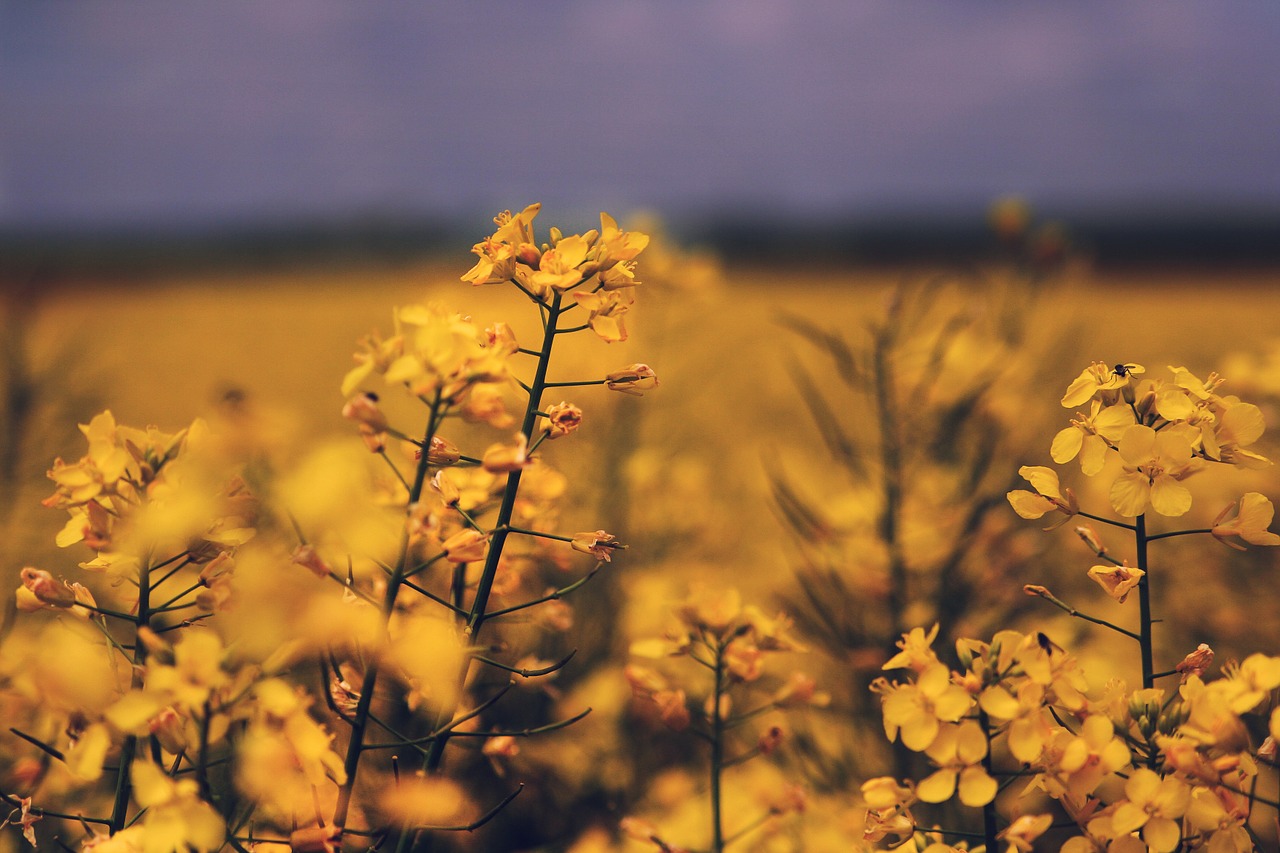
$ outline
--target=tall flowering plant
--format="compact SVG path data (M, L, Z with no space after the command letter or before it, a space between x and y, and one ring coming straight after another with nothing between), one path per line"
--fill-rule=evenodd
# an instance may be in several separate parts
M36 849L91 849L99 852L426 850L439 830L476 830L521 792L518 778L492 800L476 799L445 766L464 741L495 768L512 759L524 737L570 725L590 710L539 725L508 727L499 711L521 693L511 688L554 675L573 654L540 660L517 625L562 630L572 621L568 597L626 546L604 530L562 532L556 507L566 482L545 460L549 447L574 434L585 421L582 408L553 398L561 389L594 387L638 396L658 385L647 364L625 365L586 379L560 378L551 370L554 345L567 335L590 332L606 342L623 341L645 234L624 231L605 213L598 230L535 240L536 205L495 218L496 230L473 248L478 260L463 281L516 288L538 314L541 335L526 347L504 322L485 327L436 303L398 307L390 334L364 338L344 380L344 413L381 471L343 449L324 448L280 476L266 476L253 460L254 437L220 431L201 420L175 434L129 428L105 411L82 428L89 448L77 462L54 461L49 505L69 514L57 544L93 552L79 567L102 582L87 584L35 566L24 569L10 607L24 613L24 631L11 632L0 660L0 701L6 723L0 793L12 812L4 815ZM403 432L376 393L388 388L403 394L422 411L420 424ZM497 429L502 439L465 453L463 437Z
M1162 519L1180 518L1193 506L1192 478L1228 466L1255 469L1271 464L1254 448L1265 428L1259 408L1221 391L1223 380L1214 374L1204 381L1180 366L1166 380L1147 379L1142 365L1094 363L1072 382L1060 402L1077 412L1053 440L1050 455L1059 465L1077 461L1084 475L1104 482L1110 512L1089 512L1052 467L1028 465L1019 471L1032 487L1008 492L1009 505L1024 519L1058 517L1058 525L1077 522L1076 532L1098 559L1087 574L1108 597L1121 604L1137 598L1136 630L1079 610L1040 584L1026 584L1024 592L1115 635L1120 649L1131 648L1139 679L1091 683L1079 661L1043 632L1000 631L989 641L959 640L956 667L943 662L932 647L936 632L917 628L903 635L898 654L884 666L906 674L877 681L886 733L912 751L925 754L934 770L924 780L877 778L864 783L868 838L936 850L966 849L965 837L981 841L988 849L1031 850L1034 840L1049 831L1070 832L1059 848L1067 853L1206 850L1239 853L1265 847L1259 836L1274 819L1259 819L1258 808L1280 806L1260 792L1261 770L1275 766L1275 739L1280 736L1280 712L1271 701L1280 681L1280 658L1258 653L1227 664L1211 678L1214 653L1206 643L1161 667L1151 586L1161 575L1154 552L1184 536L1207 536L1233 548L1280 545L1280 537L1271 531L1273 504L1259 492L1248 492L1222 510L1208 527L1163 529ZM925 834L914 813L919 806L953 799L982 813L979 826L946 828ZM1122 532L1132 540L1132 552L1116 554L1089 521ZM1060 814L1036 813L1034 791L1057 802ZM999 793L1022 780L1025 796L1010 800Z

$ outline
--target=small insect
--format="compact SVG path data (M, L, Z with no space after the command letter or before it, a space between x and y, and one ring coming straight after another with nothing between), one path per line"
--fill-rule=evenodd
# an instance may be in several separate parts
M1062 652L1065 650L1055 643L1043 632L1038 632L1036 636L1037 642L1043 651L1051 655L1055 652Z
M1124 364L1116 364L1113 369L1113 372L1120 377L1125 377L1129 375L1128 367Z

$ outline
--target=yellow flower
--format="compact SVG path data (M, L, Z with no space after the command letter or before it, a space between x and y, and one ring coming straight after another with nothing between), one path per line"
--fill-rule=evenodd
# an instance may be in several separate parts
M626 291L610 290L597 292L577 292L573 294L575 301L589 312L587 322L596 335L608 343L627 341L627 332L622 318L629 309L633 301Z
M1222 462L1252 469L1266 468L1272 464L1270 460L1246 448L1255 443L1265 431L1265 421L1262 411L1255 405L1241 402L1235 397L1215 398L1215 402L1226 409L1218 412L1216 419L1216 427L1211 433L1207 430L1201 430L1206 437L1205 452L1209 457Z
M1014 511L1020 516L1027 519L1037 519L1051 511L1058 511L1064 513L1063 523L1076 513L1078 509L1074 493L1069 489L1061 490L1058 475L1052 469L1041 466L1022 466L1018 473L1035 487L1035 493L1024 490L1014 490L1007 493L1007 498Z
M973 808L984 806L994 799L998 791L998 783L986 771L980 763L988 751L987 739L980 725L971 719L958 724L944 726L927 750L928 755L940 768L919 783L916 792L921 801L932 803L944 802L957 792L962 803Z
M967 691L951 682L950 671L942 663L935 663L922 670L915 682L893 685L881 680L872 688L883 694L882 704L883 720L886 734L891 741L900 736L905 747L917 752L925 751L939 735L942 723L953 723L961 719L972 708L973 700Z
M648 245L650 239L648 235L640 232L626 232L618 228L616 221L606 213L600 212L601 225L598 243L599 257L598 262L600 270L608 270L618 262L634 260Z
M900 651L888 660L881 668L885 670L908 668L919 672L939 660L931 647L938 634L940 626L936 623L927 633L922 627L916 627L904 634L897 644Z
M1215 521L1212 530L1212 535L1230 546L1242 549L1242 547L1232 542L1227 541L1229 537L1235 536L1251 544L1272 546L1280 544L1280 536L1268 530L1274 516L1274 508L1272 502L1260 493L1250 492L1243 495L1237 503L1226 508Z
M166 853L177 850L214 851L221 849L225 841L226 825L215 807L199 799L197 780L189 778L174 781L159 767L149 762L139 762L134 765L131 777L135 799L144 812L142 817L144 832L141 849L147 853Z
M1126 801L1120 802L1111 817L1113 831L1119 835L1125 835L1141 830L1143 839L1155 853L1171 853L1176 850L1181 840L1180 820L1190 803L1192 789L1181 779L1174 776L1163 777L1148 768L1138 768L1132 772L1125 786Z
M1179 481L1193 473L1192 461L1194 445L1199 438L1198 430L1186 424L1175 424L1158 431L1144 425L1136 425L1126 428L1117 447L1125 463L1124 472L1113 482L1110 492L1112 507L1122 516L1133 517L1143 514L1149 507L1164 516L1180 516L1189 510L1192 502L1191 494Z
M573 235L559 240L556 245L541 254L538 270L533 273L530 279L532 292L541 295L550 289L562 292L580 284L584 278L584 272L580 268L586 260L590 246L581 235Z
M1126 566L1102 565L1095 565L1088 572L1088 577L1096 582L1114 599L1119 603L1124 603L1129 593L1138 586L1145 572L1139 569Z
M1106 449L1116 445L1125 429L1136 422L1131 406L1121 403L1103 408L1101 401L1093 400L1089 416L1081 415L1072 421L1072 425L1060 431L1054 438L1050 453L1055 462L1063 464L1079 456L1082 472L1088 476L1093 476L1100 472L1105 462Z
M979 706L994 719L1011 721L1007 732L1007 742L1013 756L1023 763L1031 763L1038 759L1051 734L1051 729L1044 719L1045 686L1032 681L1024 681L1017 688L1016 697L1003 686L998 684L986 688L979 697Z
M1083 803L1086 796L1092 793L1107 775L1123 768L1130 763L1131 754L1125 742L1117 736L1110 718L1100 714L1093 714L1085 719L1078 735L1064 729L1058 730L1041 757L1042 771L1038 781L1050 795L1058 799L1067 794L1074 802Z
M1185 815L1189 825L1207 839L1207 849L1213 853L1252 853L1255 849L1245 825L1248 815L1248 802L1242 797L1237 797L1224 789L1212 789L1197 787L1191 792L1191 801Z
M509 210L498 214L493 220L498 229L489 237L473 246L472 252L479 257L476 263L461 279L476 285L504 282L511 279L515 274L518 254L529 258L527 251L537 252L531 223L539 212L541 204L535 203L513 216Z
M1069 386L1061 401L1062 405L1067 408L1074 408L1088 401L1100 392L1113 392L1108 395L1104 393L1102 400L1108 404L1114 403L1118 389L1129 389L1131 381L1131 377L1145 373L1145 368L1137 364L1118 364L1113 368L1101 362L1094 362L1079 375Z
M902 806L908 806L914 802L914 785L908 780L906 784L901 784L892 777L876 777L863 783L860 788L864 802L869 808L877 810Z

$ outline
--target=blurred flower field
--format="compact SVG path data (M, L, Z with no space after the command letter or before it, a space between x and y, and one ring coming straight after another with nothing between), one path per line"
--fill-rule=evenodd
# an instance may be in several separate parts
M594 233L553 237L525 210L467 253L413 265L164 276L143 282L68 281L40 291L14 289L7 308L3 450L6 606L0 661L0 792L11 812L0 850L191 850L794 851L995 849L999 850L1274 850L1278 789L1271 702L1280 684L1270 506L1280 421L1280 294L1273 271L1094 270L1079 261L1040 266L1015 252L974 270L750 266L685 250L652 225L604 220Z

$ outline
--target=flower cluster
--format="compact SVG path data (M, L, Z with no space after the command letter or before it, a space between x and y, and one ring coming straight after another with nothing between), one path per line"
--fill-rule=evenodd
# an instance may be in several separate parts
M549 242L538 244L533 232L533 222L541 207L534 203L516 215L506 211L494 219L497 231L471 249L479 260L462 278L476 285L512 282L536 299L549 303L553 297L573 291L573 301L588 312L588 325L603 341L612 342L627 340L627 332L622 322L633 301L631 291L639 282L635 277L635 259L649 243L649 237L643 233L622 231L612 217L602 212L600 228L578 235L563 235L559 229L551 228Z
M1183 367L1170 367L1171 380L1140 380L1146 369L1136 364L1105 365L1096 361L1071 383L1061 401L1066 409L1089 405L1089 413L1077 412L1070 425L1055 435L1050 454L1059 465L1078 458L1083 472L1091 477L1103 472L1109 451L1114 451L1121 463L1109 489L1112 507L1121 516L1136 517L1150 508L1163 516L1178 517L1191 509L1192 495L1182 482L1212 462L1254 469L1271 465L1269 460L1250 449L1264 433L1265 424L1261 409L1234 396L1217 393L1224 380L1215 373L1203 381Z
M916 832L915 805L944 802L957 791L962 804L983 809L987 848L996 840L997 756L1014 760L1012 776L1031 775L1026 791L1050 796L1078 832L1059 848L1066 853L1205 850L1239 853L1255 849L1250 820L1258 803L1280 806L1256 795L1259 767L1273 762L1280 711L1269 702L1280 683L1280 658L1257 653L1223 667L1220 678L1207 679L1215 655L1204 642L1168 671L1156 672L1150 546L1172 538L1203 533L1234 547L1280 544L1280 537L1268 530L1274 514L1270 500L1252 491L1224 509L1209 528L1149 533L1146 511L1176 517L1188 511L1193 497L1181 481L1216 462L1254 469L1270 463L1250 448L1263 433L1263 416L1256 406L1218 393L1218 376L1203 382L1184 368L1173 368L1170 382L1140 380L1146 371L1137 364L1091 365L1072 382L1061 402L1067 407L1090 406L1053 440L1052 456L1060 465L1079 457L1085 476L1115 472L1109 488L1111 507L1122 520L1087 512L1050 467L1025 466L1018 471L1035 489L1009 491L1007 500L1020 517L1032 519L1059 512L1064 522L1080 515L1133 536L1135 566L1114 556L1091 525L1077 525L1076 534L1102 562L1087 573L1119 605L1135 592L1141 601L1136 632L1068 605L1041 584L1026 584L1023 591L1136 644L1142 675L1136 687L1116 678L1101 686L1088 683L1077 660L1042 633L998 632L988 644L964 639L957 643L958 669L943 664L931 650L936 632L911 631L885 668L908 670L905 681L878 680L886 733L912 751L925 753L937 770L921 782L873 779L863 791L869 810L867 838L906 838ZM1054 819L1048 815L1018 817L1000 837L1013 850L1029 850L1030 836L1011 837L1019 821L1031 820L1041 833ZM1180 676L1178 688L1157 687L1157 679Z
M1222 677L1206 682L1193 673L1175 690L1128 688L1122 681L1090 686L1076 659L1041 635L1002 630L988 643L966 640L957 644L958 670L941 663L928 644L931 636L917 629L899 643L903 651L889 664L908 670L905 680L876 682L882 701L886 732L913 751L924 753L936 770L918 783L879 776L862 785L868 812L866 835L869 840L908 836L918 829L912 809L919 803L941 803L956 795L966 807L991 805L999 787L987 758L997 741L1021 769L1013 775L1030 775L1024 793L1042 792L1056 801L1081 832L1061 849L1070 853L1129 850L1139 837L1148 849L1164 853L1205 845L1207 849L1242 852L1254 849L1244 826L1257 800L1248 795L1261 762L1269 761L1280 729L1280 707L1267 710L1268 694L1280 685L1280 658L1254 654L1241 663L1224 667ZM1261 719L1270 732L1265 744L1252 741L1250 719ZM1048 814L1034 817L1043 832L1051 820Z
M625 669L633 693L633 709L640 718L678 732L689 730L710 745L711 850L722 850L726 837L722 814L722 774L727 769L781 749L787 736L780 719L763 727L753 742L743 743L740 734L731 738L747 721L788 708L825 705L830 699L811 678L798 670L769 690L760 689L766 677L766 658L775 653L804 651L803 646L791 635L791 620L783 614L770 617L754 605L744 605L737 590L694 584L687 598L673 609L670 624L663 636L634 641L631 655L651 660L687 659L710 672L709 689L651 667L633 664ZM662 850L683 849L672 846L655 827L628 817L625 829L629 836L650 842ZM803 808L802 796L786 807L774 805L765 818L772 819ZM752 823L736 818L733 837L768 820Z
M516 797L519 786L486 809L473 808L470 791L443 776L445 748L469 741L499 779L519 751L517 737L567 727L590 711L528 727L529 716L549 709L500 707L511 686L553 676L573 656L562 649L574 616L568 597L627 547L606 530L561 533L559 507L569 482L543 458L590 425L583 409L568 400L552 404L549 389L596 388L637 395L658 386L653 369L640 363L578 381L552 381L552 354L556 340L580 331L619 341L646 235L622 231L606 213L596 231L533 242L534 205L518 215L501 214L496 233L475 247L481 260L464 281L511 284L536 310L543 338L523 348L506 322L485 326L431 301L398 307L389 336L373 333L359 342L354 367L342 378L343 414L369 453L349 440L282 465L257 465L248 428L225 437L202 420L177 433L123 426L108 410L81 427L89 449L76 463L57 459L48 473L56 488L44 505L69 513L57 545L89 547L86 583L34 565L23 568L13 602L22 613L48 612L11 634L0 660L0 702L6 725L0 798L13 809L5 818L33 845L112 851L271 849L338 851L354 837L405 850L422 831L478 828ZM402 391L420 411L420 424L404 432L398 406L382 407L382 385ZM497 431L473 450L463 451L487 430ZM400 761L418 762L401 776Z

